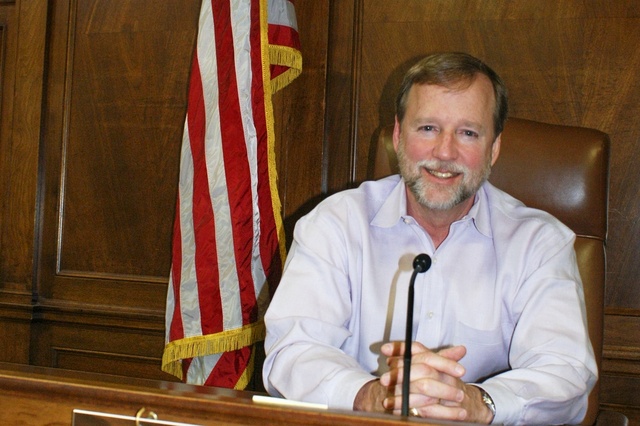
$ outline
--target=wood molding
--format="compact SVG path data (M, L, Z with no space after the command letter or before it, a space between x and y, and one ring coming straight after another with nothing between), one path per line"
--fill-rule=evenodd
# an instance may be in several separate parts
M605 308L605 316L617 316L636 317L640 317L640 309L610 306Z
M604 348L604 352L603 357L609 359L614 359L625 360L629 361L640 362L640 347L636 346L615 346L609 345Z
M354 186L355 156L357 149L357 120L359 105L362 24L363 2L359 0L342 0L331 3L330 18L330 31L326 96L326 122L324 156L327 160L324 166L323 193L328 194Z
M72 324L143 331L164 332L165 309L145 309L120 305L107 306L103 305L93 305L83 302L54 299L40 299L38 304L34 306L33 313L34 319L38 321L45 321L50 324Z

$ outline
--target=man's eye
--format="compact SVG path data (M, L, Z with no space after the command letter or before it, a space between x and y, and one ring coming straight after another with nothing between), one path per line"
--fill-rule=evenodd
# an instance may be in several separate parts
M478 133L470 130L464 130L463 132L464 136L469 137L477 138L478 137Z

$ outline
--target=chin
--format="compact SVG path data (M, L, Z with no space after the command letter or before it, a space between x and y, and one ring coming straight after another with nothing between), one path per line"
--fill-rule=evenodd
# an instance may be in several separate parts
M428 194L423 194L416 199L421 205L429 209L434 210L439 210L443 211L451 209L462 202L458 197L439 197Z

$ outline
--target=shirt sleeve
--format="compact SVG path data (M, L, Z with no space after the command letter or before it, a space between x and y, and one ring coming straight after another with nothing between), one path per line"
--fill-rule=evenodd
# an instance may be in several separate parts
M352 314L349 280L346 263L348 244L339 224L330 222L326 217L312 219L302 218L298 223L281 282L265 316L267 331L265 343L266 357L263 369L264 385L270 394L290 399L327 404L330 408L351 409L359 388L375 377L363 369L353 357L344 353L340 348L351 334L347 326Z
M495 424L552 424L559 419L566 419L565 423L579 423L585 415L588 396L597 379L597 367L588 334L583 291L575 256L574 237L563 245L547 244L548 239L532 246L528 259L532 266L515 293L512 302L514 312L520 313L512 339L509 355L511 369L486 380L481 385L491 396L496 406ZM548 240L556 240L555 236Z

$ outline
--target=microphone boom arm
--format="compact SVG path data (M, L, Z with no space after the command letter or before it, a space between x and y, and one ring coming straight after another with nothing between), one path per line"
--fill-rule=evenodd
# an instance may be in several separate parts
M427 255L423 253L416 256L413 263L413 271L410 280L408 294L405 341L404 355L402 391L402 399L401 416L408 416L409 408L409 396L410 374L411 359L412 355L411 351L412 337L413 314L414 306L414 284L418 273L426 272L431 267L431 258Z

